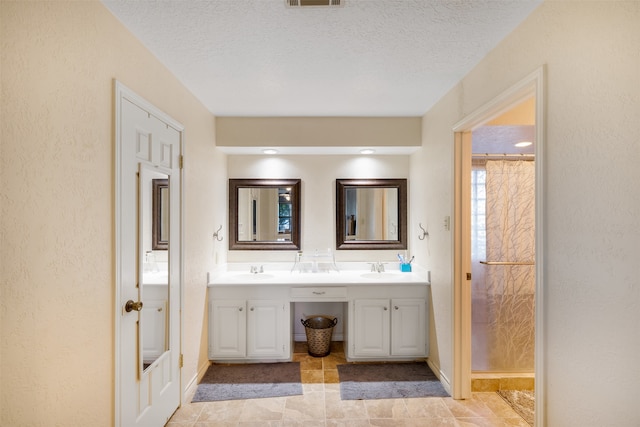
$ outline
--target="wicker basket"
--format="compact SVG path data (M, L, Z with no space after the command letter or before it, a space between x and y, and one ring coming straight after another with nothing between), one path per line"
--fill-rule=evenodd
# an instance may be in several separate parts
M323 357L329 355L332 334L334 326L337 324L337 318L331 318L324 316L315 316L307 318L306 320L301 319L301 323L305 326L308 348L308 353L314 357Z

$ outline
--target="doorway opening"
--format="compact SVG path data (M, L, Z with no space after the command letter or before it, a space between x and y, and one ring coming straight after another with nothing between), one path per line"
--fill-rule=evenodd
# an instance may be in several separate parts
M543 228L542 224L544 107L543 86L544 68L540 68L517 84L454 126L454 306L453 344L454 362L452 393L455 399L470 399L475 380L491 380L477 387L501 387L501 383L514 382L513 377L525 378L518 388L532 388L535 377L535 399L542 403L543 379L542 338ZM543 405L536 405L536 425L541 425ZM533 144L524 148L513 147L514 143L527 141ZM524 193L523 204L513 203ZM494 193L503 193L506 197L496 197ZM516 232L506 232L505 227L512 229Z
M471 337L472 391L497 391L503 389L534 390L535 316L535 97L532 96L496 118L472 130L471 189L471 314L472 318Z

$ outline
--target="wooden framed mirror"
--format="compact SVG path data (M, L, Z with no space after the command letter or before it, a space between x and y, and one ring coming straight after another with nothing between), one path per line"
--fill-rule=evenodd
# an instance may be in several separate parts
M301 179L229 179L229 250L299 250L301 229L300 210Z
M169 188L167 179L152 179L152 250L167 250L169 239Z
M357 249L361 250L384 249L407 249L407 179L336 179L336 249Z

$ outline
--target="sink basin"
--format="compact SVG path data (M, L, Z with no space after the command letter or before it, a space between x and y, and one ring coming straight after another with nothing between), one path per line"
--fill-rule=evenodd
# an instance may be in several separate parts
M231 277L235 280L242 281L256 281L273 279L275 276L271 274L263 273L242 273L240 274L234 275Z
M368 273L364 273L360 275L362 278L367 279L377 279L381 280L396 279L400 277L402 273L398 272L383 272L379 273L375 272L372 272Z

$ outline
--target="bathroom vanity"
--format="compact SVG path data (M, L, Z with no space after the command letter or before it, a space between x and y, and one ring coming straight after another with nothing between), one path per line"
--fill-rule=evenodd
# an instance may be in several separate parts
M426 272L418 268L408 274L397 271L371 272L367 263L344 263L337 271L307 272L291 271L291 264L262 266L263 272L253 273L250 265L234 265L209 276L208 308L209 312L208 345L209 359L216 361L250 362L292 360L293 323L301 321L292 315L296 303L344 303L344 332L345 353L348 361L411 360L428 356L428 327L429 285Z

